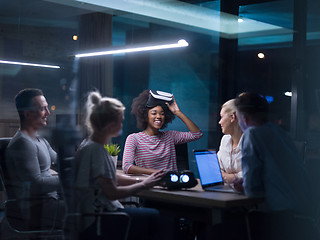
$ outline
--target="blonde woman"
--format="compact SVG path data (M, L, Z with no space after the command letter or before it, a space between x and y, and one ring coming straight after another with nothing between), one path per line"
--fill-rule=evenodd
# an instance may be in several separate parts
M124 105L118 100L113 98L103 97L97 92L91 92L88 96L86 107L87 114L86 125L91 133L88 139L82 142L76 154L75 180L76 192L75 199L77 199L77 210L82 213L92 213L106 211L123 211L128 213L131 218L131 226L129 232L129 239L154 239L157 233L157 223L159 215L158 211L154 209L145 208L125 209L118 200L133 195L142 190L152 187L157 184L165 173L159 170L147 178L140 182L136 182L136 179L132 179L121 175L116 175L116 169L109 154L105 149L104 146L112 137L116 137L122 128L122 123L124 119ZM87 219L81 223L83 231L81 235L84 239L94 233L96 224L93 219ZM101 220L101 229L107 229L106 231L116 231L116 229L108 229Z
M242 155L241 153L242 135L242 131L238 123L238 119L236 115L235 99L231 99L222 105L220 113L221 118L219 122L220 126L224 135L221 140L219 150L217 154L222 172L223 177L226 182L232 183L233 179L242 177L241 159Z

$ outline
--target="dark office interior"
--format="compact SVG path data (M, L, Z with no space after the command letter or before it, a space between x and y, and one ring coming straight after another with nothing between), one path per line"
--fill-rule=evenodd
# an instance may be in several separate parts
M64 126L60 119L66 116L76 116L66 126L81 126L84 100L88 91L96 89L103 95L117 98L123 102L126 107L122 135L112 140L123 148L127 135L138 131L135 118L130 112L133 98L146 89L154 89L173 93L180 107L201 129L204 135L200 140L188 144L189 168L198 175L192 153L193 149L218 149L222 133L219 125L221 105L226 101L245 91L257 92L266 97L270 104L271 113L270 117L273 122L282 126L296 142L302 143L304 161L316 185L320 183L317 174L320 169L320 62L316 59L320 51L320 1L316 0L176 0L138 1L114 0L101 1L85 0L0 0L0 62L0 137L12 137L19 127L18 115L15 109L13 98L20 89L32 87L43 89L51 110L47 135L58 126ZM132 46L153 45L176 42L183 38L189 43L188 47L134 53L118 54L78 59L74 56L79 53L121 48ZM2 61L12 61L53 65L61 68L49 68L7 64ZM185 126L176 118L167 128L185 131Z
M158 9L159 18L126 11L74 1L1 1L1 59L7 60L59 65L60 69L41 68L15 65L1 64L1 136L10 136L15 132L17 125L17 118L12 99L18 90L27 87L38 87L44 90L51 105L55 105L55 109L50 116L51 126L55 126L57 115L70 114L70 103L75 101L77 106L77 114L81 114L81 103L87 91L96 88L103 94L121 99L127 107L122 138L114 140L122 144L128 134L137 131L134 117L130 113L130 106L133 98L144 89L157 89L174 93L182 109L199 124L205 136L200 140L189 145L189 150L203 148L217 148L222 134L218 125L220 105L243 91L254 91L271 98L272 119L283 126L298 141L306 142L306 157L316 158L318 154L319 114L320 109L319 96L317 57L319 51L318 22L318 1L308 1L304 3L297 1L237 1L237 6L233 6L231 1L166 1L160 6L154 5L146 6L153 9L162 7L171 14L170 7L181 14L195 14L202 10L206 18L206 11L212 14L212 25L219 25L215 21L220 20L219 30L210 30L205 21L195 18L189 23L183 23L187 18L166 20L161 18L162 12ZM189 42L188 48L106 56L76 61L74 55L79 52L104 48L138 44L166 42L174 41L183 38ZM228 25L223 21L233 21L234 15L252 21L257 25L251 28L229 33ZM183 126L176 120L168 128L183 130ZM264 53L264 58L258 58L258 52ZM291 92L293 97L285 96L284 92ZM71 96L69 91L76 91L76 97ZM204 25L197 28L197 21ZM74 35L78 35L78 40L73 40Z

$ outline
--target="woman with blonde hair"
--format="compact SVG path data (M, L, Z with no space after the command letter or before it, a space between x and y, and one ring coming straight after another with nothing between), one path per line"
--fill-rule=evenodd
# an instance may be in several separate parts
M107 97L103 97L97 92L89 92L88 99L86 105L86 125L90 132L90 137L82 142L76 154L75 175L75 195L77 211L81 213L93 213L107 211L120 211L127 212L131 218L131 226L129 232L129 239L152 239L156 236L157 232L155 228L157 224L159 212L154 209L145 208L125 209L118 200L133 195L142 190L152 187L157 184L165 172L159 171L151 175L140 182L135 179L120 175L116 173L116 169L109 154L105 149L104 146L112 137L116 137L122 128L122 123L124 119L124 113L125 107L119 100ZM96 224L93 218L86 218L81 223L83 232L80 236L88 236L95 231ZM102 230L106 228L101 221ZM110 228L108 231L116 230Z
M221 128L224 135L221 140L219 150L217 154L222 172L223 177L226 182L232 183L233 179L242 177L241 159L242 155L241 153L242 135L242 131L238 123L238 119L236 115L235 99L231 99L223 104L220 113L221 118L219 122Z

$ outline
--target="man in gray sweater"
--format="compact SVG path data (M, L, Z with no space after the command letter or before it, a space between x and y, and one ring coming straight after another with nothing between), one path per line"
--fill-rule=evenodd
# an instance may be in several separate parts
M21 222L28 222L26 228L31 229L47 228L54 226L58 228L62 226L62 221L64 213L64 206L63 202L59 197L60 185L58 175L51 168L52 164L57 160L57 154L46 140L38 135L38 130L47 125L47 118L50 114L47 103L42 91L39 89L23 89L15 96L15 103L20 119L20 128L9 143L6 151L7 189L9 198L21 198L26 200L19 201L8 210L8 218L23 220Z

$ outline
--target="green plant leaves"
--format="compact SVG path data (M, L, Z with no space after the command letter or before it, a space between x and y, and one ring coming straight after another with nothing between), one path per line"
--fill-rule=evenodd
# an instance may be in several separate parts
M119 145L117 144L105 144L104 147L109 153L112 156L117 156L121 150Z

